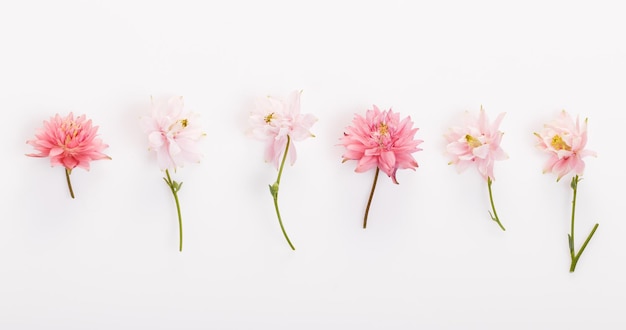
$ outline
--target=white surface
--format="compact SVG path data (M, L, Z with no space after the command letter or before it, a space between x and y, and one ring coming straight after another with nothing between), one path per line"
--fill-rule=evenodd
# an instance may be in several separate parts
M625 120L626 30L622 4L578 5L566 1L508 4L497 2L440 2L436 5L403 1L310 1L157 2L153 1L23 1L0 5L0 97L4 125L0 133L3 152L0 218L0 329L349 329L624 329L626 304L623 185L626 179L621 134ZM413 117L424 151L415 154L421 168L398 172L398 187L381 175L366 231L360 227L373 173L355 174L353 161L341 165L342 148L335 144L355 112L363 113L372 103ZM189 108L201 113L206 133L204 162L177 171L175 178L186 183L180 193L185 231L185 250L179 254L175 205L137 122L152 96L183 95ZM292 252L281 235L267 187L275 179L276 171L262 160L263 144L245 137L246 116L256 97L285 94L303 88L302 110L320 118L312 130L318 137L298 144L299 159L284 172L280 201L286 227L298 251ZM589 118L589 145L600 157L588 159L585 180L580 184L576 226L578 247L596 221L601 225L573 274L568 273L569 261L567 246L571 194L567 178L557 184L553 175L540 174L546 156L535 149L533 133L561 109ZM489 220L487 187L474 170L458 175L443 156L443 131L465 110L477 111L482 104L491 118L505 111L503 146L511 158L496 164L495 199L506 233ZM69 199L62 168L51 168L46 160L24 157L33 149L25 143L47 117L71 111L87 114L99 127L112 161L95 161L90 172L77 169L72 176L77 199Z

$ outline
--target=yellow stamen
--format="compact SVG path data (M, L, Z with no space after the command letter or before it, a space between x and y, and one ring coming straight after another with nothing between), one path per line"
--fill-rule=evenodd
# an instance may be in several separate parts
M384 123L380 123L378 130L380 135L384 135L388 134L388 126Z
M479 140L468 134L465 137L465 138L467 142L470 147L475 148L480 147L482 144Z
M168 131L172 131L176 128L177 132L179 129L181 130L187 127L188 125L188 119L180 119L182 120L178 120L169 126ZM180 124L180 128L176 126L179 124Z
M267 123L270 123L273 118L275 113L271 112L273 113L271 113L264 117L264 121Z
M63 122L61 126L61 130L65 133L65 145L67 146L71 141L73 139L77 136L81 128L81 126L75 122L73 121L68 121L70 120Z
M566 143L559 135L555 135L554 137L553 135L551 142L551 146L556 150L562 150L571 151L571 147L568 145Z

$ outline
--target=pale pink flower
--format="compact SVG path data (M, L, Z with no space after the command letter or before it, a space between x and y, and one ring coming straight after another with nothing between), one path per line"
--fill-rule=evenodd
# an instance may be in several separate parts
M62 166L69 170L79 167L89 170L91 161L111 158L101 152L109 146L103 143L101 139L96 138L98 126L92 126L92 121L86 119L85 115L77 116L76 119L71 111L67 117L61 117L58 113L48 121L43 122L43 128L38 129L34 140L28 140L27 143L34 147L39 153L26 154L32 157L50 157L51 166Z
M507 159L508 155L504 152L500 145L503 134L503 132L499 131L499 126L505 114L501 113L492 124L491 124L482 106L478 117L466 111L463 125L450 128L447 134L444 135L447 141L446 150L451 159L449 164L456 164L458 172L462 172L471 165L475 164L478 171L485 180L489 179L494 180L494 165L495 161Z
M294 141L300 141L310 137L315 137L309 130L317 120L312 114L300 114L300 99L301 91L295 91L291 93L288 101L274 98L270 96L265 97L258 100L255 108L252 112L249 119L250 129L250 133L253 137L266 143L264 158L266 162L271 162L276 169L278 169L281 156L285 150L288 139L290 143L288 153L291 165L295 163L297 156Z
M563 110L555 120L548 124L544 125L544 129L539 133L534 133L538 140L537 146L550 154L550 158L544 167L543 173L551 172L557 175L557 181L572 171L577 175L582 175L584 171L585 165L583 158L589 156L596 156L596 152L585 149L587 141L587 118L581 125L578 115L575 122L568 112Z
M199 163L202 157L198 143L204 135L198 124L198 115L185 109L182 97L171 97L167 103L152 101L151 115L142 117L140 122L143 130L148 135L149 149L156 152L158 165L162 170L169 169L175 170L177 168L182 167L187 163Z
M265 162L271 162L278 171L277 180L270 186L270 192L273 198L275 209L283 235L291 248L295 250L284 228L278 205L278 194L280 181L286 158L288 155L292 166L297 158L294 141L300 141L314 136L309 130L317 120L312 114L300 114L300 99L301 91L293 91L287 101L268 96L257 101L256 108L251 112L249 120L250 128L248 133L253 137L266 143L265 152Z
M198 143L205 134L200 129L198 123L198 115L185 109L182 97L171 97L167 103L161 102L156 103L152 100L151 116L142 117L140 123L144 131L148 135L149 149L156 152L158 165L165 173L164 180L170 189L174 197L177 209L179 225L179 252L183 247L183 230L181 210L178 193L182 186L182 182L177 182L171 178L169 170L175 170L189 162L199 163L202 157Z
M579 259L598 228L599 224L596 223L587 237L580 249L576 252L575 245L575 215L576 201L578 185L582 179L579 177L584 173L585 165L583 158L587 156L596 156L596 152L585 149L587 141L587 119L581 124L578 115L575 122L568 112L563 110L556 119L545 125L541 133L533 133L538 138L537 145L538 148L545 151L550 154L550 158L544 167L543 173L551 172L557 175L557 182L564 176L573 171L575 175L572 178L570 185L573 191L570 231L568 235L568 243L571 261L570 268L570 272L574 272L578 263Z
M344 135L340 140L340 144L346 148L346 152L342 155L343 161L354 160L358 161L355 171L361 173L377 167L389 176L397 185L396 173L398 169L417 169L418 164L411 154L423 149L416 147L424 141L413 138L418 129L414 127L409 115L400 121L400 113L395 113L390 109L381 112L377 106L373 104L373 109L367 111L365 117L355 114L352 125L346 128Z

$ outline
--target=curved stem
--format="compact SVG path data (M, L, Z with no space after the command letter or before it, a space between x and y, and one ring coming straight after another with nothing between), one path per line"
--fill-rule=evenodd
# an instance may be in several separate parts
M284 228L278 205L278 193L280 181L284 167L288 152L290 143L290 138L291 137L287 136L287 142L281 163L276 181L273 185L270 185L270 191L272 195L274 203L275 209L281 230L284 236L292 250L295 250L295 248L291 242Z
M74 199L75 197L72 187L70 179L71 169L65 168L66 179L68 186L71 197L72 198Z
M277 197L274 197L273 199L276 212L280 226L282 232L284 236L292 250L295 250L295 248L291 242L284 228L281 217L278 205Z
M180 188L182 184L172 181L169 173L168 169L165 170L167 178L168 179L164 179L170 188L174 197L177 209L178 218L179 222L179 251L182 251L183 245L183 235L182 218L181 214L180 205L177 193Z
M490 201L493 212L493 215L490 211L489 213L491 217L491 219L497 223L503 231L507 231L506 230L500 221L496 211L495 206L493 199L492 188L491 189L492 181L490 177L488 177L488 188Z
M375 175L373 183L369 197L364 217L363 228L364 229L366 228L369 211L373 197L375 190L380 169L377 166L375 173Z

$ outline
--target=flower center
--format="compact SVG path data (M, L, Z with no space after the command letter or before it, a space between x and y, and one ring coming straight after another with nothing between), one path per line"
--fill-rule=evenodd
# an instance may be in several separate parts
M475 148L480 147L482 144L479 140L468 134L465 137L465 138L467 142L470 147Z
M68 121L63 122L61 126L61 130L65 133L65 147L69 144L71 140L77 136L81 128L80 124L77 124L75 121L71 120L66 120Z
M264 117L264 121L269 124L274 118L275 113L273 112Z
M388 133L388 126L384 123L380 123L378 130L379 134L382 135L387 135Z
M558 135L556 135L552 137L551 142L551 146L556 150L562 150L571 151L571 147Z
M388 125L386 123L380 122L377 131L373 132L372 136L377 140L379 148L382 149L387 149L389 146L389 142L390 144L389 138L390 134Z
M178 120L171 125L168 129L168 131L173 132L171 133L175 134L182 130L188 126L188 119L184 118L186 119L182 119Z

